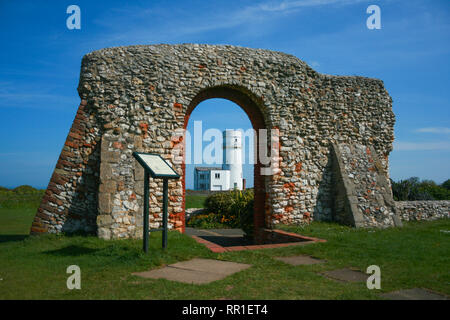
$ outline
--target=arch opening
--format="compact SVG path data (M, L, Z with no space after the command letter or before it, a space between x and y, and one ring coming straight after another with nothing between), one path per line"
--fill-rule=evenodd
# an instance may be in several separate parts
M204 101L218 98L233 102L242 109L247 116L252 128L254 132L253 143L254 157L253 170L254 205L253 210L254 232L254 240L257 244L259 240L260 229L266 227L266 212L267 208L266 185L265 176L261 174L262 165L257 153L257 147L259 139L259 129L267 129L266 123L262 109L263 104L261 99L259 99L252 94L240 88L221 86L206 89L197 94L192 100L187 109L184 120L184 129L186 130L192 113L197 106ZM182 169L182 178L183 198L182 202L183 212L186 213L186 164L183 160ZM183 143L186 144L186 138Z

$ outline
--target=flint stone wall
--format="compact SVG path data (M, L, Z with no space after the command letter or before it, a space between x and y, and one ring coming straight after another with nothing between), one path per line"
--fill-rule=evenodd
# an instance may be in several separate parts
M333 220L334 195L331 143L355 143L372 147L380 157L383 168L387 173L389 155L394 137L393 130L395 119L392 110L392 101L381 80L352 76L334 76L320 74L296 57L279 52L241 47L186 44L182 45L153 45L110 48L97 51L85 55L82 62L78 91L82 101L44 198L33 223L31 233L70 231L96 231L102 239L140 237L142 232L143 172L132 156L133 151L152 152L160 154L166 158L183 178L169 183L169 228L184 231L184 167L172 151L183 144L182 137L173 133L186 127L189 114L199 101L215 97L226 98L238 103L246 111L255 127L280 130L279 172L271 176L260 176L255 165L255 191L258 196L255 206L255 220L260 227L270 227L278 223L301 223L316 220ZM151 179L150 188L150 227L159 227L161 222L162 182Z
M401 226L401 221L396 211L395 203L393 199L392 193L385 166L373 147L359 144L333 144L333 151L334 157L333 161L335 186L334 206L333 210L334 220L344 224L360 227L376 227Z
M434 220L442 218L450 218L450 201L446 200L442 200L438 201L399 201L395 203L396 205L397 211L402 220L409 221Z

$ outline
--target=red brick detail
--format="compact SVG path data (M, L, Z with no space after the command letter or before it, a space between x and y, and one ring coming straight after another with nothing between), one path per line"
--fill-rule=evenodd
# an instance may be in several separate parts
M171 138L171 148L181 148L180 152L184 155L184 145L180 145L180 143L182 143L184 139L184 137L182 136L174 136L172 137Z
M113 143L113 148L119 149L123 149L124 147L122 143L116 141L116 142Z
M244 246L234 246L230 247L224 247L225 250L230 252L232 251L236 251L249 250Z
M140 128L142 132L143 137L146 138L148 134L148 124L144 122L141 122L139 125Z
M78 140L81 140L82 138L82 136L74 132L69 132L68 136Z
M32 223L30 231L31 234L40 234L48 231L50 223L55 222L55 218L48 214L63 216L70 214L67 209L61 209L61 206L65 205L65 202L55 197L63 191L57 187L64 187L65 184L72 181L73 185L76 185L74 178L83 175L84 164L88 162L84 159L84 163L75 164L74 158L79 159L80 154L90 154L95 143L88 144L86 140L86 135L92 132L86 127L85 122L88 118L86 112L87 100L82 100L79 106L71 128L68 134L59 158L55 167L59 172L54 171L50 180L43 198ZM83 190L79 189L80 198L84 197ZM76 218L77 215L71 213L71 218Z
M280 220L285 217L284 216L283 214L274 214L272 215L273 219Z
M67 140L65 143L66 146L76 149L80 146L79 145L73 142Z
M287 189L286 192L288 196L294 195L295 193L295 184L291 182L292 183L285 183L283 186L284 189Z
M178 103L174 103L173 106L174 110L177 111L182 111L182 104Z
M308 221L309 222L311 218L311 214L308 212L304 212L303 215L303 219Z
M281 239L285 239L292 242L276 243L264 244L243 246L239 246L223 247L221 246L201 238L197 236L191 236L196 242L204 245L211 251L216 253L237 251L248 250L253 250L264 249L277 248L296 245L303 245L318 242L326 242L326 240L317 238L304 236L294 233L287 232L280 230L272 230L262 229L258 231L264 236L261 238L265 238L268 234L277 236Z

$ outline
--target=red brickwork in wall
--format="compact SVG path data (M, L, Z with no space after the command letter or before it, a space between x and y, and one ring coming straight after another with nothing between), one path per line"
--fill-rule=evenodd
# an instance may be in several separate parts
M85 231L89 230L94 231L95 227L95 216L96 212L90 212L91 209L96 207L95 198L98 186L96 183L95 175L99 173L94 169L98 166L98 159L95 154L96 145L98 141L95 129L87 127L89 121L89 115L86 109L86 101L82 100L80 104L73 123L41 203L31 227L31 234L37 234L45 232L72 231L78 230L69 230L70 226L77 228L77 224ZM76 194L71 197L67 191L72 191ZM68 218L71 221L66 228L62 227L68 222ZM88 167L92 169L89 173L85 173ZM79 224L73 222L77 220L83 223ZM49 226L55 227L49 231ZM94 215L90 218L89 213Z

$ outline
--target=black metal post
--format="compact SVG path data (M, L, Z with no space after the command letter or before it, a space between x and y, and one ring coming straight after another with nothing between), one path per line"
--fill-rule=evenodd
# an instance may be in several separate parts
M163 182L163 225L162 242L162 246L164 250L167 246L168 230L168 179L164 177Z
M148 253L149 235L149 174L146 169L145 171L144 180L144 197L143 228L143 249L145 253Z

